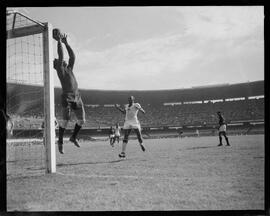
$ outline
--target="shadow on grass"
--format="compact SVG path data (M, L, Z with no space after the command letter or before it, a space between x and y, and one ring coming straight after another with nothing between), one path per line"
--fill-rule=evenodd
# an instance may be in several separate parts
M200 149L213 148L218 148L218 146L203 146L201 147L196 147L186 148L183 150L193 150ZM220 147L219 146L219 148L220 148Z
M117 163L119 162L129 160L127 159L117 159L119 160L109 161L102 161L90 162L86 162L70 163L61 163L57 164L57 167L74 166L76 165L91 164L102 164L113 163Z

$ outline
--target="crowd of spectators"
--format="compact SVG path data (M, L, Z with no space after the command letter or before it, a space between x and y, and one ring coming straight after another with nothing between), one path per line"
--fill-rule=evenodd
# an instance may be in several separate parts
M264 119L264 99L251 99L253 100L230 101L213 103L211 102L200 104L167 105L147 105L141 104L146 111L145 115L139 113L138 117L142 126L150 126L154 127L163 126L172 126L195 125L200 125L217 124L217 119L216 112L221 111L228 122L247 120L251 120ZM98 107L85 107L86 115L86 122L85 127L91 128L94 127L107 127L113 125L118 122L121 125L123 125L125 116L113 107L108 107L100 106ZM59 117L61 117L60 110L58 110Z
M146 111L146 115L140 114L138 117L142 126L156 127L163 126L206 125L217 124L217 119L216 112L221 111L228 123L236 121L251 120L264 119L264 98L259 99L254 99L234 101L228 101L212 103L212 102L197 104L166 105L148 104L141 104ZM86 122L84 126L86 128L99 128L112 126L116 123L123 125L125 116L114 107L109 107L101 106L93 107L85 106L86 116ZM34 110L28 110L21 114L11 113L11 117L13 118L15 124L15 128L22 128L26 129L33 128L40 128L43 120L43 114L35 108ZM62 116L61 113L61 105L56 103L55 110L57 119L61 121ZM72 114L72 121L76 120Z

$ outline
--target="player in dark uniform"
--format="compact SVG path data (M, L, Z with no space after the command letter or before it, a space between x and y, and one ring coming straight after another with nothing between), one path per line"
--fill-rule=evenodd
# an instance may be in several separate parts
M57 50L59 58L54 60L54 68L57 72L62 88L62 105L63 123L59 127L59 131L58 148L60 153L62 154L64 153L63 148L63 137L65 129L71 116L71 111L75 111L74 112L78 121L75 125L73 133L69 140L74 143L75 146L80 147L77 139L77 135L85 121L85 112L84 107L78 88L78 84L75 77L73 72L73 68L75 61L75 55L73 51L67 41L67 35L62 35L59 33L55 38L57 41ZM69 60L68 64L64 60L62 43L65 44L69 56Z
M218 126L219 134L219 145L217 146L222 146L222 135L223 135L227 143L227 146L230 146L228 138L226 134L226 125L225 120L220 111L217 112L217 113L219 120L219 128Z

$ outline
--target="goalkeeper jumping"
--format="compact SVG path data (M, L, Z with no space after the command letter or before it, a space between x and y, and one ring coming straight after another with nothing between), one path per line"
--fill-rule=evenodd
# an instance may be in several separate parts
M54 32L54 39L57 40L57 45L58 59L54 59L54 68L57 72L57 74L61 83L62 89L62 109L63 121L61 125L60 123L59 129L58 148L60 153L64 155L63 144L63 138L64 132L67 126L71 116L71 110L75 113L77 119L77 123L75 125L73 133L69 140L76 146L80 147L79 142L78 144L77 136L82 126L85 122L85 112L83 102L80 95L78 88L78 84L76 80L75 76L73 72L73 68L75 61L75 54L70 46L67 41L67 35L62 35L59 30L56 29L57 33ZM68 64L64 59L62 43L64 44L67 50L69 56L69 60Z

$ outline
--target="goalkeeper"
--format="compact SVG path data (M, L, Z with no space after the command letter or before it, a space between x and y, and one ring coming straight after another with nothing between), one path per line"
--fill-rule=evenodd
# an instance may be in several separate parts
M62 124L60 124L59 128L58 149L61 154L64 154L63 145L63 138L64 132L67 126L71 116L71 110L75 113L77 119L72 136L69 139L75 146L80 147L79 143L77 139L77 136L82 126L85 122L85 114L84 105L79 92L78 88L78 84L74 75L73 70L74 65L75 61L75 55L67 40L67 35L62 35L59 30L55 29L54 32L54 37L57 41L57 45L58 59L54 59L54 68L57 72L57 74L61 83L62 89L62 110L63 120ZM69 57L69 62L64 61L62 42L64 44L67 50Z

